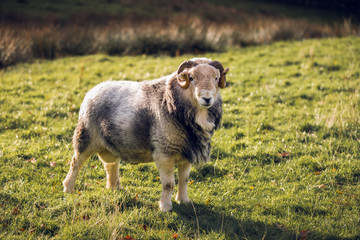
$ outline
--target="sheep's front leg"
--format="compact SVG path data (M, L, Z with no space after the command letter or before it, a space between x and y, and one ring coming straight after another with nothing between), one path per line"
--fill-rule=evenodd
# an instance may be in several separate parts
M176 199L179 203L182 202L186 203L190 202L190 199L188 198L187 191L188 182L191 166L191 165L188 161L178 164L178 190L177 194Z
M156 165L158 169L162 186L162 194L159 203L160 210L164 212L170 211L172 208L171 197L174 187L175 183L174 176L174 163L173 161L169 161L163 158L158 161L156 161Z

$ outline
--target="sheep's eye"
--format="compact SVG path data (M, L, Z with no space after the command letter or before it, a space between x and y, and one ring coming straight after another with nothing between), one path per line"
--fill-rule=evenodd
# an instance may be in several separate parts
M189 81L193 81L193 78L190 74L189 79Z
M218 81L218 77L215 77L215 81Z

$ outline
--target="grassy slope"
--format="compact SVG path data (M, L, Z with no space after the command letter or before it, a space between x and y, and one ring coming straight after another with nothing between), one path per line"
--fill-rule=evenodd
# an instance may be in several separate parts
M224 53L206 55L230 67L229 86L222 91L224 102L223 126L214 136L211 162L200 169L192 168L189 195L193 202L192 206L174 204L174 211L166 214L159 212L157 203L161 190L158 174L154 164L133 165L120 165L121 181L125 191L115 192L104 190L105 174L100 162L94 157L86 163L79 176L74 194L63 194L61 183L68 169L67 164L72 155L71 139L77 119L78 110L85 93L96 84L109 78L137 80L154 78L173 72L180 62L193 56L183 56L178 58L158 57L112 57L101 55L67 58L51 61L42 61L31 64L20 64L0 72L0 212L0 239L24 238L87 239L120 239L129 236L139 239L169 239L177 234L178 238L225 239L259 239L264 236L268 239L297 239L306 236L310 239L351 239L360 237L359 217L360 205L360 98L359 94L360 78L360 38L344 39L316 40L300 42L282 42L268 46L243 49L233 49Z

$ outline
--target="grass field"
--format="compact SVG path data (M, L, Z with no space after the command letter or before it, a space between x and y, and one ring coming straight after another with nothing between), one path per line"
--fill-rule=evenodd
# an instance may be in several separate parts
M64 58L52 61L37 61L32 64L19 64L0 71L0 239L360 239L360 229L360 38L310 40L298 42L280 42L272 45L242 49L230 49L223 53L204 55L220 61L230 69L227 88L223 90L224 114L222 126L213 136L211 161L204 166L192 169L189 185L189 195L193 203L189 205L174 204L174 210L168 214L160 212L157 204L162 190L155 164L120 165L122 191L105 190L105 171L96 156L87 161L78 178L74 194L63 194L61 184L67 173L72 152L71 138L77 122L79 107L86 92L98 83L110 78L135 80L152 79L173 72L183 60L193 57L189 55L174 58L158 56L114 57L103 55Z

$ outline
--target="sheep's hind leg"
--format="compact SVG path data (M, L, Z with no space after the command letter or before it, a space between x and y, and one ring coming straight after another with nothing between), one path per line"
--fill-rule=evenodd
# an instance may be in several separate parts
M90 156L93 153L88 151L80 153L77 151L76 150L72 159L69 171L64 181L63 182L64 189L63 191L69 193L67 192L72 192L74 188L78 174L84 163Z
M108 151L103 151L98 153L98 155L100 159L103 163L107 174L107 179L106 188L117 189L121 189L120 183L119 172L119 162L120 160L111 153Z
M162 194L159 203L160 210L164 212L170 211L172 208L171 197L174 187L175 183L174 176L174 163L173 161L169 161L166 159L161 159L160 161L156 161L156 165L158 169L162 185Z
M190 202L190 199L188 197L187 190L188 182L191 166L191 165L188 161L178 164L178 190L177 194L176 199L179 203L182 202L186 203Z
M74 155L71 162L70 169L63 183L64 187L64 192L69 192L73 191L78 174L85 161L94 153L90 146L90 137L89 132L86 128L83 122L79 121L73 137Z

